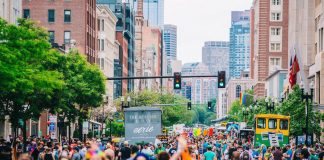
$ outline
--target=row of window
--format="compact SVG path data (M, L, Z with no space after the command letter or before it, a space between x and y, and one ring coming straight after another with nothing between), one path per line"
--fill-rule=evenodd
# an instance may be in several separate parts
M55 22L55 10L53 9L49 9L48 12L48 22L52 22L51 23ZM68 23L71 22L71 10L64 10L64 22ZM23 18L30 18L30 9L24 9L23 12Z
M257 121L257 128L264 129L266 128L266 119L262 118L258 118ZM269 119L268 122L268 129L277 129L277 119ZM279 129L284 130L288 130L288 120L286 120L280 119L280 122Z
M71 39L71 31L64 31L64 44L69 44ZM51 43L55 43L55 31L49 31L49 39Z

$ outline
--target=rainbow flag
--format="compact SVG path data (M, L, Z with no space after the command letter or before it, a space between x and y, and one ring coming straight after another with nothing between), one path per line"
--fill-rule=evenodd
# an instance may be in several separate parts
M247 94L241 92L240 95L240 105L246 105L247 98Z

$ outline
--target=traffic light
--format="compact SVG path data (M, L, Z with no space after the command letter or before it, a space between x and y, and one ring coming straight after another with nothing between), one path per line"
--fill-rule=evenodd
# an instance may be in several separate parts
M191 110L192 109L191 106L191 102L188 102L187 106L187 110Z
M212 110L212 105L211 101L208 101L208 110Z
M222 71L218 72L218 88L225 88L226 84L225 85L226 76L225 78L226 72L225 71Z
M181 89L181 72L174 72L174 89Z

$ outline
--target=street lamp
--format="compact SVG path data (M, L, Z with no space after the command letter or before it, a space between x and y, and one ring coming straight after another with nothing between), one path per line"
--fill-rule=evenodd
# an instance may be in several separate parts
M314 82L313 80L310 84L310 92L311 90L310 96L308 92L307 91L305 95L303 81L301 81L300 85L302 93L301 97L303 102L305 99L306 103L306 132L305 130L306 134L305 143L307 146L309 145L307 139L308 141L308 131L309 115L309 100L312 104L313 98L314 86ZM312 143L312 138L311 140L311 145Z
M130 103L131 99L129 95L127 98L127 105L125 104L124 103L125 100L123 96L121 98L122 105L122 109L127 108L128 108L130 107Z
M26 119L26 114L30 107L29 103L27 101L23 106L22 104L23 113L22 111L23 117L22 115L23 123L23 127L22 125L23 131L23 152L26 152L27 150L27 140L26 142L27 137L26 133L27 129L26 123L27 117Z
M272 101L271 98L267 98L265 99L266 103L266 106L267 110L270 110L268 111L273 112L275 107L275 103L273 99Z
M245 107L242 108L242 113L245 120L246 120L249 113L249 109Z

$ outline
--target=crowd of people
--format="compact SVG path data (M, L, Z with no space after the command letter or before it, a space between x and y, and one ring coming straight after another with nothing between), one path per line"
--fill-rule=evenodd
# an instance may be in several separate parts
M180 159L185 160L323 160L324 152L324 148L320 143L313 146L295 145L294 143L288 144L282 147L268 147L264 145L256 146L249 141L235 137L229 138L219 138L219 136L203 136L195 137L179 135L175 136L169 136L168 143L161 143L131 144L127 141L118 143L110 142L104 142L99 139L87 139L86 142L75 140L68 142L64 140L60 142L53 140L41 138L30 138L27 142L26 152L23 151L23 143L18 140L13 151L13 142L11 141L0 140L0 160L8 160L17 158L19 160L176 160Z

